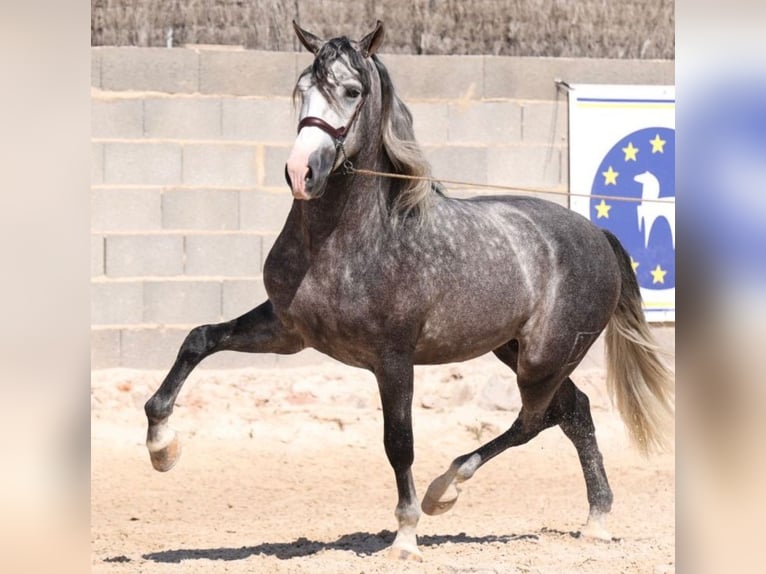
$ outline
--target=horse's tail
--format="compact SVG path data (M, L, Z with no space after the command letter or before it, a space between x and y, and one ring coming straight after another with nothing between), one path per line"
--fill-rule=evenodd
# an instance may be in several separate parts
M628 254L617 238L609 232L604 231L619 262L622 287L616 309L607 327L605 335L605 346L607 366L607 387L612 402L616 404L622 418L628 429L631 440L643 454L667 448L673 423L674 404L673 375L660 359L658 347L644 316L640 289Z

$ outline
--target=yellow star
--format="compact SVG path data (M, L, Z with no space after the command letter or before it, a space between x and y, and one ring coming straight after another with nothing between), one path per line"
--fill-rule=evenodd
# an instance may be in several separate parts
M619 173L613 170L612 166L609 166L608 170L602 173L605 179L604 184L607 185L616 185Z
M629 142L628 147L621 148L625 155L624 161L630 161L630 160L634 161L638 160L637 159L636 155L640 149L633 146L632 142Z
M660 138L659 134L657 134L654 139L650 140L652 147L652 154L659 152L660 153L664 153L664 146L666 142Z
M596 205L597 214L597 218L609 218L609 210L611 209L611 205L606 204L602 198L600 204Z
M651 273L653 278L652 283L654 284L659 283L664 284L664 278L667 272L667 271L662 269L658 263L655 269L651 271Z
M636 270L639 266L640 264L631 257L631 265L634 272L636 272Z

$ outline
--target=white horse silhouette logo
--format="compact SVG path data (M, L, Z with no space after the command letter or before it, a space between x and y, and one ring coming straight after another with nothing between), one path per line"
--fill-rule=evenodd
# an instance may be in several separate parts
M643 185L642 196L642 200L653 200L652 202L642 203L637 207L637 213L639 229L643 228L645 247L648 247L648 243L652 228L657 218L664 217L670 226L671 232L671 238L673 249L675 249L675 220L674 216L675 204L675 198L668 197L664 198L659 198L660 186L658 179L649 170L635 176L633 180Z

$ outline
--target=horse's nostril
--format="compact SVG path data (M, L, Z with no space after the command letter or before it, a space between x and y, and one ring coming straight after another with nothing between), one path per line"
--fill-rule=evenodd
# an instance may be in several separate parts
M306 181L308 181L312 179L313 171L312 173L312 168L309 166L308 165L307 172L305 178Z
M285 169L284 174L286 182L291 189L292 187L292 185L291 178L290 178L288 170L287 165L285 165Z

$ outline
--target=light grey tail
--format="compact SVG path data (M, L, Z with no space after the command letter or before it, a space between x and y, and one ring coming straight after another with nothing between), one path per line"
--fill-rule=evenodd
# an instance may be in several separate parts
M660 360L658 348L644 315L640 290L629 256L617 238L609 232L604 231L617 257L621 272L622 285L617 307L606 329L605 342L607 369L607 387L611 398L628 429L631 440L643 454L665 449L669 446L674 420L674 375Z

